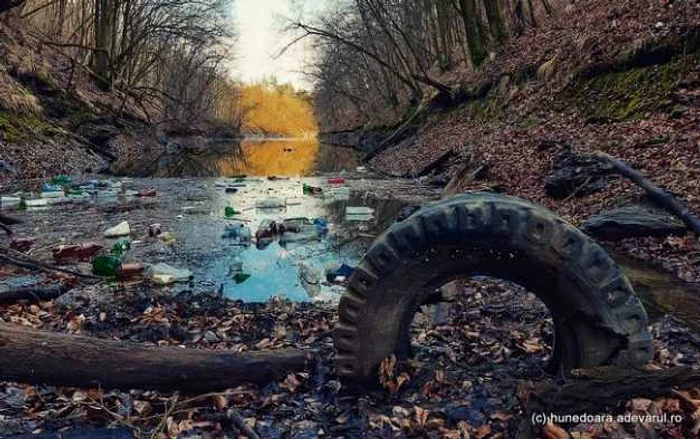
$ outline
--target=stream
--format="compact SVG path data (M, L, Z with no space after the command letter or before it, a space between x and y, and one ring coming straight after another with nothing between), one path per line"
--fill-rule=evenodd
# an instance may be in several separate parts
M277 295L297 302L310 300L309 287L319 298L337 300L343 288L326 282L326 271L341 264L355 266L375 237L389 226L403 207L440 198L440 189L421 185L416 180L386 179L362 171L359 153L351 149L324 145L312 139L297 140L246 141L239 147L219 146L214 154L160 158L156 174L168 178L112 178L128 190L156 189L157 196L140 198L120 196L88 199L18 212L12 208L2 207L26 222L15 229L17 236L31 236L37 239L31 255L44 260L51 260L50 249L60 243L98 242L108 248L115 242L101 237L105 229L126 220L131 226L132 247L126 254L125 261L149 264L164 263L191 271L195 278L190 282L164 288L219 291L229 298L259 303ZM700 286L681 281L652 265L621 255L612 255L630 279L653 319L668 313L700 332ZM328 231L306 227L313 232L293 240L275 238L262 244L239 242L231 237L231 225L244 225L253 236L265 220L279 223L292 218L321 219ZM10 276L1 274L0 289L35 283L41 276ZM162 231L172 233L174 240L168 242L148 236L149 225L159 224ZM261 208L260 204L273 199L282 201L281 207ZM23 182L21 189L37 191L41 182ZM321 194L304 194L303 185L321 188ZM234 266L250 277L244 279L231 275ZM225 207L231 207L240 214L226 218ZM89 272L90 266L83 262L79 268Z
M343 288L326 282L326 271L341 264L355 266L376 235L389 226L403 207L439 197L439 189L418 186L413 180L386 180L356 170L361 165L359 154L352 149L332 147L311 140L247 141L242 145L243 159L235 148L228 155L225 148L219 148L220 155L170 158L160 161L171 165L160 170L171 175L183 172L185 162L199 164L187 170L215 174L207 177L135 178L112 178L112 182L120 182L123 190L156 189L156 197L128 197L123 194L34 208L19 212L10 208L10 213L26 221L15 229L16 235L37 238L32 256L51 261L50 249L61 242L72 244L93 241L110 248L116 241L103 238L104 230L123 221L130 222L132 244L123 261L150 264L163 263L193 272L193 281L166 287L175 290L221 291L226 297L252 302L263 302L276 295L295 301L310 300L309 286L321 298L336 301ZM244 226L254 236L263 221L281 222L292 218L320 219L327 224L327 231L305 226L311 233L287 234L263 243L241 242L232 235L232 226ZM37 282L36 276L7 277L0 285L15 287ZM172 234L174 241L168 242L149 236L149 226L159 223L161 232ZM304 194L303 185L321 188L321 194ZM272 200L281 201L281 206L269 208L259 206ZM232 275L233 266L249 277L243 280ZM227 218L224 212L228 206L241 213ZM37 189L39 183L25 184L24 190ZM90 270L88 263L81 263L79 269Z

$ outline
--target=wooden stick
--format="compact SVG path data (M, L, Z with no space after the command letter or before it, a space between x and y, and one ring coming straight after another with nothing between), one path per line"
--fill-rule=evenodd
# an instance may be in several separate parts
M0 229L2 229L8 236L13 234L12 230L7 226L1 223L0 224Z
M459 188L465 184L472 183L478 175L486 170L486 165L481 165L469 174L467 174L470 169L470 163L468 163L457 172L457 173L450 181L445 188L443 192L443 197L455 195L459 192Z
M312 352L293 349L242 353L173 347L151 347L136 343L123 342L62 333L39 331L24 327L4 323L0 323L0 381L11 381L35 384L88 388L95 387L129 389L150 389L166 391L179 391L193 394L226 389L246 383L264 384L284 377L290 372L305 370Z
M672 214L681 219L695 234L700 236L700 222L685 205L668 192L661 189L640 173L636 171L620 160L603 152L597 151L596 155L599 159L611 165L616 172L624 177L629 179L645 190L648 194L651 200L655 202Z
M82 273L72 270L59 267L42 262L27 255L4 246L0 246L0 261L4 261L13 265L41 271L60 272L72 275L81 278L90 279L98 282L102 279L96 276L95 276ZM19 255L16 257L11 255L10 252Z
M22 222L22 221L15 218L0 214L0 228L5 231L6 235L12 235L12 231L9 227L10 225L19 224Z
M21 224L23 222L22 221L16 218L1 214L0 215L0 223L7 225Z
M13 289L6 291L0 291L0 304L8 304L15 303L19 301L27 301L33 303L52 300L60 296L66 292L68 288L61 284L57 285L52 285L44 287L40 286L36 287L26 287Z

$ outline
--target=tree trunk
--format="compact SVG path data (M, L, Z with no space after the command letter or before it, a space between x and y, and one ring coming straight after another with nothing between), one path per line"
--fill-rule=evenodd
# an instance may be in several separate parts
M112 46L112 39L114 24L113 19L114 15L113 10L113 0L96 0L95 5L95 20L94 29L96 50L93 54L93 58L92 69L97 76L101 87L106 90L111 89L110 60L110 50Z
M460 0L461 14L465 29L471 62L473 67L477 67L483 62L486 57L486 53L483 38L479 28L479 18L477 14L476 4L474 0Z
M439 0L436 8L439 42L437 46L438 50L438 58L440 67L443 71L449 69L452 65L452 53L453 45L450 24L450 10L451 6L447 0Z
M528 10L530 17L530 25L533 27L537 27L537 22L536 20L534 7L532 1L533 0L528 0L527 2L528 6Z
M284 377L287 373L302 370L307 366L309 352L292 349L284 349L272 351L238 353L223 351L170 347L151 347L138 344L60 333L44 332L0 322L0 380L49 385L87 388L92 387L131 389L148 389L194 393L221 390L247 383L264 384Z
M490 28L491 35L498 45L502 45L507 40L508 36L506 27L504 21L500 0L484 0L484 4Z

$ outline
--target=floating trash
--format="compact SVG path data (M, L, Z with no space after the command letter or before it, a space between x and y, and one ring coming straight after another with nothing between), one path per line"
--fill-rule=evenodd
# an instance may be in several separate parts
M113 238L130 235L131 232L129 223L127 221L123 221L117 225L108 229L104 233L104 237L109 238Z

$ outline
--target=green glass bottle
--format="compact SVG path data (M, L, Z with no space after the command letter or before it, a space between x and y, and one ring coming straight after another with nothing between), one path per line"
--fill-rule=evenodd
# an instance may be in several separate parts
M23 196L20 200L18 207L18 210L23 211L24 211L27 209L27 205L25 200Z
M110 251L110 254L121 258L126 251L130 249L131 241L127 238L122 238L117 241L112 247Z
M99 276L107 277L111 277L116 276L121 265L121 259L114 255L98 255L93 261L92 267L93 269L93 273Z

